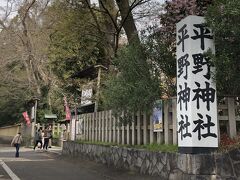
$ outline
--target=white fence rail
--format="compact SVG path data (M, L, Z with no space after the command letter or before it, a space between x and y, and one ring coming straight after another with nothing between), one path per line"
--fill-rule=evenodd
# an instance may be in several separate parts
M77 117L82 120L82 135L79 136L77 135L78 138L83 140L92 141L107 142L121 144L136 145L156 143L163 144L177 144L177 131L176 108L176 98L171 98L173 99L164 100L163 131L164 132L153 132L153 126L151 116L143 112L138 112L132 115L130 124L124 125L123 124L119 126L119 118L115 118L112 114L112 111L104 111L95 113L83 114ZM220 126L219 127L219 133L224 131L228 133L230 137L235 137L237 134L240 121L240 117L237 114L239 107L239 102L233 97L226 97L218 106L218 118Z

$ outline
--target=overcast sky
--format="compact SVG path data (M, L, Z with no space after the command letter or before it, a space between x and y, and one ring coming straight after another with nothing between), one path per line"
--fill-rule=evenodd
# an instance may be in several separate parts
M6 7L7 1L8 0L0 0L0 7ZM164 0L151 0L154 1L163 3L166 1ZM97 2L99 1L97 0L91 0L91 1L96 3Z
M149 19L146 21L147 20L143 19L142 20L137 22L137 25L139 30L146 27L147 25L152 24L156 24L156 23L158 24L159 22L155 22L157 18L151 17L153 18L149 21ZM0 0L0 17L1 17L5 16L5 10L7 6L7 0ZM153 2L158 2L163 3L166 1L164 0L150 0ZM95 3L99 1L97 0L91 0L91 2L95 2ZM156 17L158 16L157 12L156 14ZM9 0L12 1L17 1L15 0ZM11 15L14 16L14 13ZM18 0L18 2L20 1L22 0ZM15 9L16 11L16 8Z
M5 1L4 3L5 0L0 0L0 4L1 6L5 4Z
M5 12L7 5L7 0L0 0L0 16L2 17L5 13Z

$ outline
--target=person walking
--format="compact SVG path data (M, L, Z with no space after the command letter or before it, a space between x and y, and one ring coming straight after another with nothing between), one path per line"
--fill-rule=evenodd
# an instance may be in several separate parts
M50 135L50 131L48 126L44 131L44 135L43 139L44 137L44 142L43 149L46 149L47 151L48 147Z
M38 145L38 143L42 144L40 145L40 149L41 149L43 144L42 143L42 132L41 128L39 128L35 135L35 144L33 149L35 150L35 149Z
M52 129L50 129L49 132L49 146L47 147L51 148L52 144L52 137L53 139L52 133Z
M17 134L13 139L11 143L11 146L15 146L16 150L15 157L19 157L19 152L20 146L23 140L20 132L18 133Z

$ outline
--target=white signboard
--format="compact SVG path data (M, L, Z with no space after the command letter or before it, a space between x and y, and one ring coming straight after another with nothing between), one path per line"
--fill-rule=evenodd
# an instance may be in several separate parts
M81 99L81 105L87 105L92 104L92 100L93 92L92 88L88 88L90 89L84 89L82 90Z
M210 149L218 147L218 138L217 134L218 130L217 115L217 108L216 87L211 74L210 74L214 69L209 57L208 57L203 53L210 49L215 52L213 39L213 35L210 29L206 27L205 22L203 17L195 16L188 16L177 24L177 67L177 109L178 131L178 147L183 149L206 148Z

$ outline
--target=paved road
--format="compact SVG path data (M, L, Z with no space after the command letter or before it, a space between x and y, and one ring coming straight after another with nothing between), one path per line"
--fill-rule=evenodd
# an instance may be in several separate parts
M132 180L154 180L160 178L154 177L144 176L130 172L108 168L104 165L89 161L84 160L72 159L64 157L59 154L59 149L52 149L48 152L43 151L39 150L34 151L34 150L27 148L20 148L20 157L15 159L14 155L15 149L12 147L3 147L0 143L0 180L11 180L9 179L18 180L69 180Z

